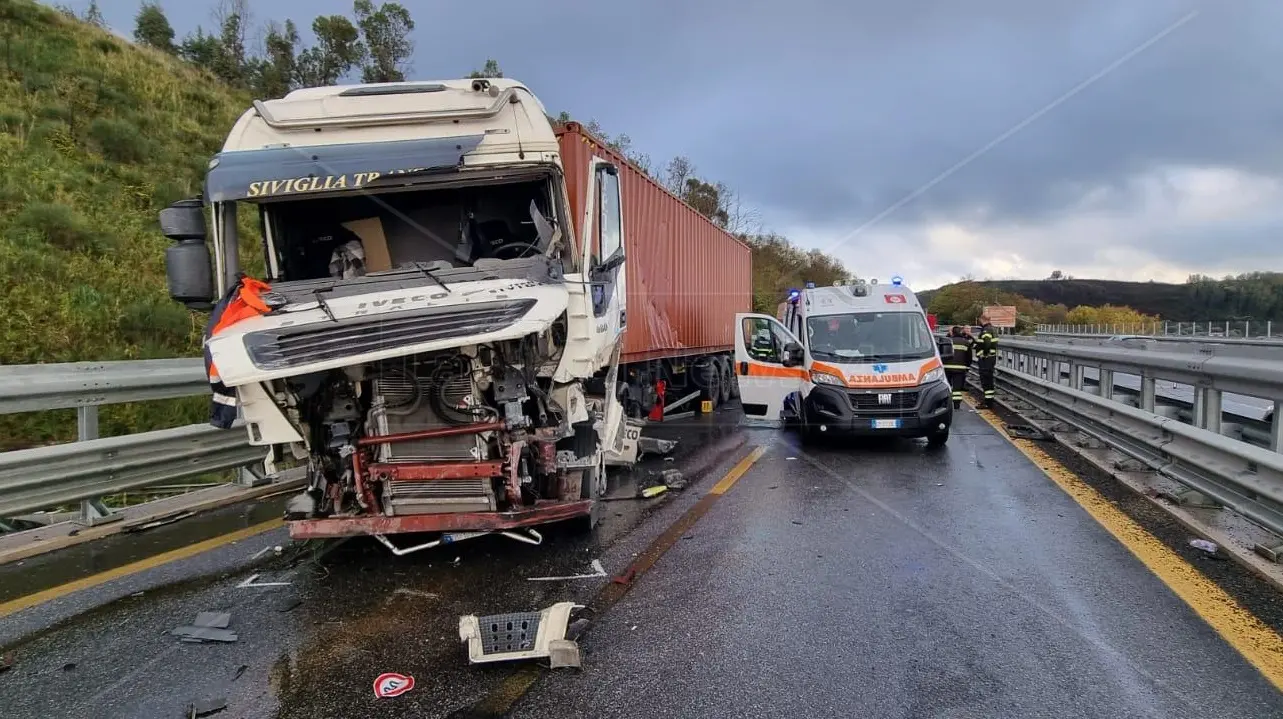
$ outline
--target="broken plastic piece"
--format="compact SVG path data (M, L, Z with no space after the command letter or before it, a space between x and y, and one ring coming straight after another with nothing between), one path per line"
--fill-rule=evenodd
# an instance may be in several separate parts
M194 642L216 641L223 642L233 642L238 641L238 635L226 629L195 626L182 626L171 630L171 634L180 637L183 641Z
M685 488L687 483L683 475L679 470L672 469L661 471L661 478L665 486L674 490L681 490Z
M470 663L482 663L551 657L554 642L566 642L557 644L558 661L575 661L561 666L578 666L577 644L573 656L566 644L575 644L565 638L571 612L579 606L572 602L559 602L539 612L529 612L483 616L467 615L460 618L459 628L460 640L468 644L468 658Z
M549 641L549 654L550 668L572 667L577 668L581 667L581 659L578 644L574 641L567 639Z
M1039 429L1030 425L1020 424L1007 424L1006 429L1007 433L1012 437L1017 438L1043 441L1054 439L1051 436Z
M1210 541L1202 539L1194 539L1190 541L1190 546L1200 550L1209 554L1216 554L1219 550L1219 545Z
M229 626L231 617L230 613L224 612L215 612L203 611L198 614L192 626L226 629Z
M641 490L640 495L644 498L652 498L664 492L669 488L665 485L655 485L657 486L648 487Z

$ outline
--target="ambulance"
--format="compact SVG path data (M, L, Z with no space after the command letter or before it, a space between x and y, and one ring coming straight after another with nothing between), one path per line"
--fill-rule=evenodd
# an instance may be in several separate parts
M926 314L914 293L896 276L889 285L878 285L877 280L854 279L823 288L808 282L805 288L791 291L775 316L745 312L736 316L735 368L745 417L750 423L798 427L805 442L833 433L926 438L929 446L942 446L948 439L953 416L950 387L945 376L942 358L948 338L937 338L929 328Z

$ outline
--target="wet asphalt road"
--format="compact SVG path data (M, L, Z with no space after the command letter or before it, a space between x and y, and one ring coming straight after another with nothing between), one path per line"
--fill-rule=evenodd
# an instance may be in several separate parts
M725 414L677 429L684 446L675 463L651 463L653 470L677 466L698 482L664 502L615 502L595 537L549 531L541 548L485 539L397 559L370 541L349 541L320 554L287 555L247 567L247 555L282 541L279 531L237 544L164 571L188 574L186 580L90 610L16 645L14 669L0 675L0 715L7 717L177 717L190 700L223 696L229 705L218 717L444 717L496 696L518 717L1260 717L1283 716L1283 697L1152 574L990 426L964 411L945 450L931 453L915 442L801 449L792 434L731 428ZM525 694L515 666L468 667L456 632L459 614L533 610L567 598L594 607L607 581L529 582L527 577L588 573L591 559L618 573L696 503L755 444L767 451L616 603L595 614L582 642L584 670L543 673ZM164 633L203 610L231 610L239 642L224 645L183 644ZM375 700L370 682L384 670L412 674L417 686L402 698ZM290 581L284 588L237 588L254 571L261 581ZM1 621L39 625L41 606Z

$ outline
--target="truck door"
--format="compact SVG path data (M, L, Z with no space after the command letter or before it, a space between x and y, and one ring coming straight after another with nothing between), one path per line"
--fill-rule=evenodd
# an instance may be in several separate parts
M596 338L602 361L606 360L623 334L627 324L626 305L625 242L619 169L615 165L595 157L593 161L592 183L587 204L585 226L589 228L583 267L587 267Z
M802 348L796 337L776 319L764 314L742 313L736 315L735 346L735 367L746 421L778 426L795 413L795 409L786 411L786 402L790 397L799 394L807 377Z

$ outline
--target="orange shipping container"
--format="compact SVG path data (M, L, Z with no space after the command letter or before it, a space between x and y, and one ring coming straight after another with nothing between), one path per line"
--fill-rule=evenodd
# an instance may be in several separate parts
M699 213L574 122L557 129L576 235L582 237L583 214L591 179L589 169L593 155L612 162L619 168L627 273L627 322L622 361L627 362L728 351L734 346L734 314L751 311L752 297L751 248Z

